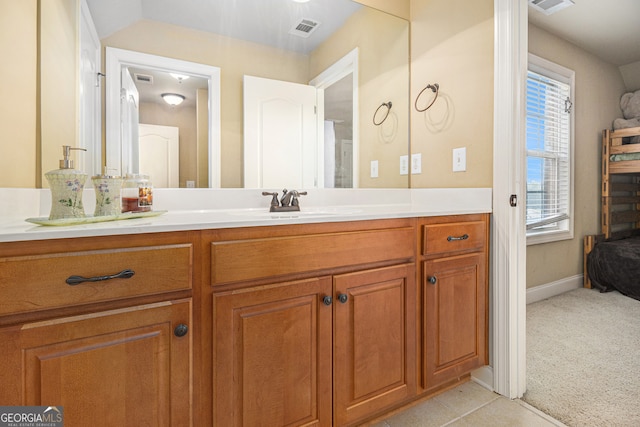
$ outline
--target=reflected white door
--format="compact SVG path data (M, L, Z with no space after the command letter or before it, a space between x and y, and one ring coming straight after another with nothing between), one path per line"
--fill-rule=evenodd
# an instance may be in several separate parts
M101 67L101 44L89 11L86 1L81 1L80 53L80 90L79 147L86 149L86 155L77 157L79 169L84 171L90 176L102 173L101 166L101 136L102 132L101 125L101 78L99 74Z
M121 106L121 160L122 174L131 173L139 173L139 157L138 134L139 112L139 94L128 69L124 66L121 73L121 96L120 100ZM107 168L116 167L107 164Z
M311 86L244 75L244 188L263 188L277 190L285 188L292 189L316 188L318 175L316 158L317 154L316 89Z
M140 173L149 175L154 187L159 188L179 188L179 127L144 124L139 124L139 169Z

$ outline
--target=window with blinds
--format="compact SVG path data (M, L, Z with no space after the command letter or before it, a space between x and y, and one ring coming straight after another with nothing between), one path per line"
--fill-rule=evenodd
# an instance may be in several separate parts
M526 210L527 236L545 235L544 241L549 241L572 237L573 222L572 143L572 114L573 72L534 56L530 55L526 89L526 175L527 179Z

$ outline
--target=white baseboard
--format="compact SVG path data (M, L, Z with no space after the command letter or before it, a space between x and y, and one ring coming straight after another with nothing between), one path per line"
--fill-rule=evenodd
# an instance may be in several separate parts
M562 279L546 284L527 289L526 296L527 304L533 303L539 301L552 297L583 286L583 275L581 274Z
M494 384L493 376L494 378L493 369L491 366L484 366L471 372L471 379L485 388L491 391L494 391L493 383Z

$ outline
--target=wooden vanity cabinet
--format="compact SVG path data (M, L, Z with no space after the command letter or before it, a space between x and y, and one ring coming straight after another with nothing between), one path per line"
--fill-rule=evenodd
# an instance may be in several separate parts
M0 246L1 295L0 312L0 352L2 363L0 370L0 401L4 405L39 405L63 406L65 427L129 425L192 426L192 301L191 297L194 238L192 234L166 233L161 234L6 243ZM125 269L134 271L133 277L98 280L72 285L65 283L68 277L78 275L88 278L111 275Z
M415 231L412 220L391 220L362 223L329 224L252 230L251 235L239 230L220 231L213 236L210 247L211 255L213 422L215 426L250 426L303 425L334 426L355 425L360 421L415 397Z
M424 219L420 221L420 293L420 309L422 337L421 360L421 389L427 391L444 384L488 363L488 346L487 342L488 320L488 245L489 215L467 215Z
M489 214L253 227L6 243L0 244L0 400L3 405L63 405L66 426L104 425L215 426L354 426L451 385L487 361L487 267ZM71 276L103 279L70 285L66 280ZM108 278L124 270L135 271L129 278Z
M215 426L273 426L306 425L331 426L331 410L332 307L323 303L323 299L331 294L331 281L329 276L296 281L276 283L243 289L236 292L213 294L214 345L213 396Z
M334 294L336 298L334 310L334 418L336 426L350 425L416 395L415 356L415 270L413 264L402 264L383 268L366 270L334 276Z

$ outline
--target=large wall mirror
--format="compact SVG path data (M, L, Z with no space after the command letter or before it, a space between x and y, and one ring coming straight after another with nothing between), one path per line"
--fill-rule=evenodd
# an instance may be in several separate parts
M157 0L85 0L100 42L106 88L102 94L102 137L85 136L78 130L75 145L91 144L100 160L91 172L107 163L108 168L135 171L136 153L123 154L123 142L110 136L110 121L126 128L121 109L116 118L107 104L115 80L123 94L122 70L126 69L138 92L139 124L158 126L151 130L139 128L130 134L140 144L141 132L148 132L154 138L163 127L179 127L178 181L166 186L239 188L244 187L279 187L281 182L292 188L298 185L294 178L279 181L253 180L247 172L275 163L282 171L314 168L313 179L300 182L300 187L359 187L408 188L408 175L400 173L400 158L409 154L409 21L350 0L312 0L305 2L290 0L221 0L217 2ZM319 101L312 120L295 126L277 111L288 110L295 115L295 105L275 105L274 98L256 96L246 100L250 80L269 83L312 86ZM42 170L34 171L37 176L57 163L59 141L43 137L40 144L54 147L49 149L38 148L34 156L41 156ZM162 65L136 62L136 57L116 58L120 68L119 77L107 65L106 49L162 59ZM60 107L55 103L41 102L40 120L60 114ZM183 104L170 106L160 97L164 92L184 96ZM248 135L247 125L252 130L262 127L286 131L275 135ZM82 0L52 0L48 2L76 3L78 27ZM301 143L302 134L310 134L306 123L312 123L314 141ZM246 116L248 102L258 103L257 116ZM298 147L286 146L286 139L298 140ZM59 22L60 28L69 28L69 18ZM47 32L40 31L42 50ZM248 137L256 138L257 146L245 141ZM154 86L148 80L158 85L173 84L174 88ZM182 117L165 120L177 111ZM43 21L52 26L56 16ZM112 164L118 156L121 160L119 165ZM79 67L81 60L76 57L75 66Z

